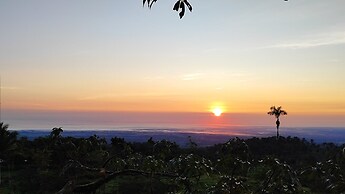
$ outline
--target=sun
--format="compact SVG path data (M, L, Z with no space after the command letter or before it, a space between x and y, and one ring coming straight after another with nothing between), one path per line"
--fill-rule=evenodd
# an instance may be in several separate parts
M211 111L215 114L214 115L218 117L219 116L221 116L222 112L223 112L221 108L217 107L215 108Z

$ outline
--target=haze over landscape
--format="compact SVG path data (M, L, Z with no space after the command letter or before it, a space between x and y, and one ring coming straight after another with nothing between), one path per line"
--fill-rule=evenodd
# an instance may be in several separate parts
M233 126L272 126L274 134L274 119L266 114L271 105L281 105L289 114L281 119L283 127L345 127L345 54L345 2L341 0L324 1L320 0L283 2L274 0L264 1L205 1L191 2L194 6L193 13L188 12L182 20L171 9L171 2L162 0L151 9L143 8L140 1L0 1L0 66L2 85L2 120L10 125L10 129L50 129L57 126L67 129L118 129L122 127L154 127L187 128L196 127L209 128ZM224 114L216 118L211 111L218 106Z

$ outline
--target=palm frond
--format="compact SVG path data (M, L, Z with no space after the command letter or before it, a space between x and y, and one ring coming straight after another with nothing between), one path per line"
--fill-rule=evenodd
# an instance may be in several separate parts
M275 106L271 106L270 109L270 111L266 114L273 115L277 118L278 118L282 115L287 115L287 113L284 109L283 111L281 106L277 107Z

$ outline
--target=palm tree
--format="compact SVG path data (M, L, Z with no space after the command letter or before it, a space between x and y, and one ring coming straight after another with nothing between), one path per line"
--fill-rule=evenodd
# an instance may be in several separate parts
M287 112L286 111L281 109L282 108L281 106L277 107L273 106L269 109L271 110L267 113L270 115L274 115L276 117L276 121L277 135L277 140L279 137L279 128L280 124L279 117L282 115L287 115Z

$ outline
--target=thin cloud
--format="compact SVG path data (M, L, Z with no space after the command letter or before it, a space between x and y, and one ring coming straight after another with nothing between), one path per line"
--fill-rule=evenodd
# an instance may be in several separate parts
M161 93L150 92L146 93L130 93L112 94L108 94L93 96L89 96L78 99L81 101L87 101L103 99L111 99L125 97L159 97L172 96L176 96L176 94L168 93Z
M337 63L341 61L338 59L331 59L327 62L333 63Z
M3 86L5 87L0 87L1 89L6 90L17 90L21 88L17 87L11 87Z
M311 37L303 39L303 40L296 41L277 44L276 44L264 47L262 48L273 48L292 49L301 49L317 47L324 46L328 46L345 44L345 32L340 32L342 33L325 34Z
M205 74L202 73L195 73L191 74L188 74L182 75L182 80L187 81L199 79Z

